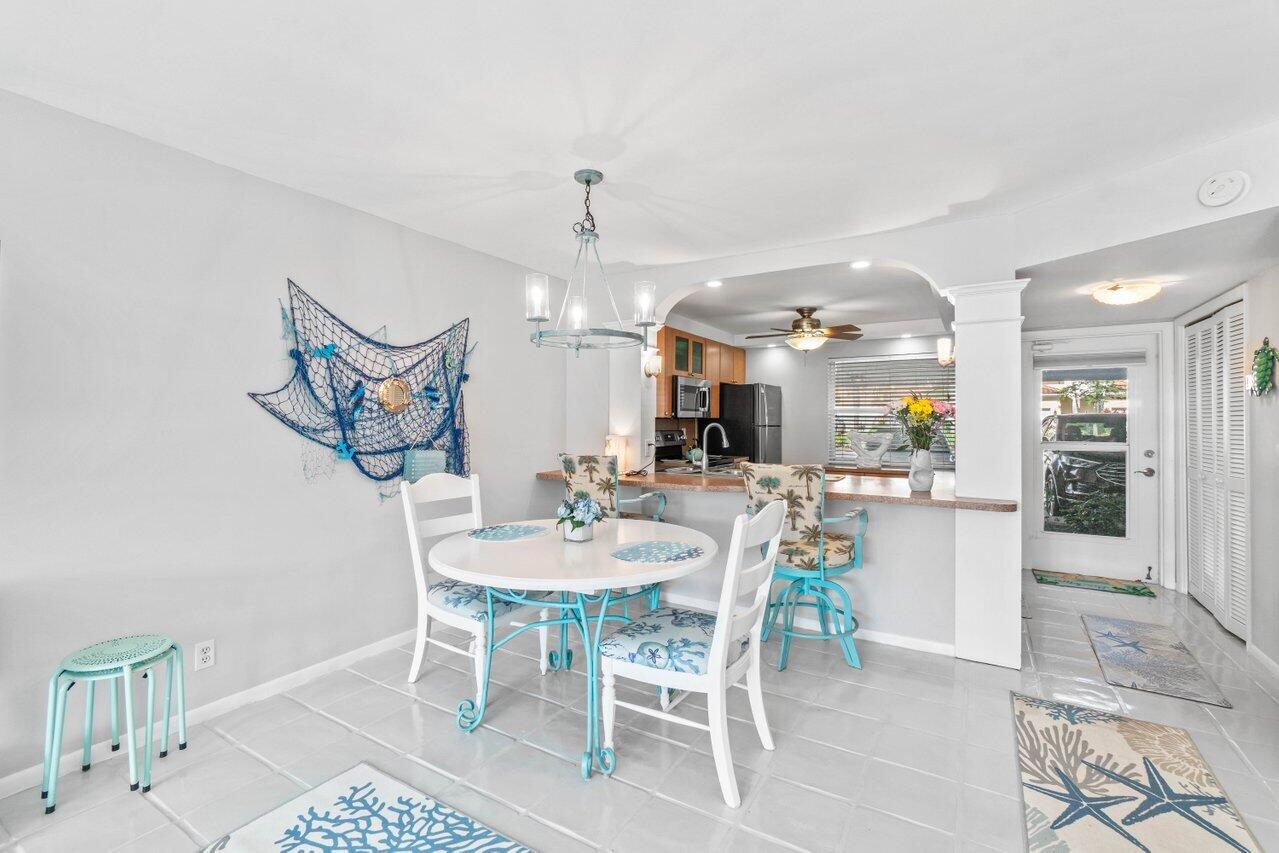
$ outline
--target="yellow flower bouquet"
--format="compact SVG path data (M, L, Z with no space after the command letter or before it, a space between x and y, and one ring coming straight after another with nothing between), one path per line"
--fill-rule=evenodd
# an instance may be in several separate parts
M950 402L935 400L912 393L902 398L897 406L887 406L887 412L901 423L913 449L920 450L927 450L931 448L942 421L955 416L955 407Z

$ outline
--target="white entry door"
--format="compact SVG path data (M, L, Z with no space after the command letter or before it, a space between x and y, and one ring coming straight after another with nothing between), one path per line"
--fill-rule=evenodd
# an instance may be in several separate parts
M1159 444L1158 355L1157 340L1149 336L1060 340L1032 355L1032 365L1038 392L1026 402L1039 407L1035 440L1028 443L1034 454L1032 470L1041 499L1037 506L1027 501L1030 567L1129 580L1160 580L1159 549L1159 480L1163 475Z

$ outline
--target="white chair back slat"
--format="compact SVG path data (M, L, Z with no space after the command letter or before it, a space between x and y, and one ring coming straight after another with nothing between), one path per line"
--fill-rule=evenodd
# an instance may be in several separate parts
M714 636L712 640L709 665L714 672L722 671L727 662L728 646L749 633L752 642L758 642L758 631L762 623L783 528L785 506L780 502L772 502L752 516L743 513L736 519L728 553L724 582L722 587ZM754 557L760 546L764 547L763 559L756 561ZM750 554L751 560L749 567L742 566ZM749 602L744 606L738 602L748 596Z
M418 532L420 537L424 538L473 529L481 526L472 511L458 514L422 520L418 521Z

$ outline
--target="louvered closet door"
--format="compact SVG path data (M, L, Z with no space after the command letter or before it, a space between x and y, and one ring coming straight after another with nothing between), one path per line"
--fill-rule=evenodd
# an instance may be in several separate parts
M1222 496L1224 511L1222 522L1224 594L1223 609L1217 616L1224 626L1241 637L1247 638L1250 598L1250 566L1248 546L1248 516L1246 498L1247 456L1246 433L1246 389L1247 353L1246 322L1242 306L1231 306L1224 319L1225 347L1224 383L1226 394L1224 410L1222 466L1219 475L1223 481Z
M1201 602L1206 598L1203 583L1203 526L1197 522L1203 515L1202 431L1200 421L1201 395L1200 388L1201 350L1199 333L1188 329L1185 336L1185 385L1186 479L1186 547L1189 593Z
M1185 330L1186 513L1188 582L1190 593L1226 627L1243 638L1247 635L1250 590L1246 495L1246 393L1244 383L1247 365L1246 323L1242 305L1233 305Z

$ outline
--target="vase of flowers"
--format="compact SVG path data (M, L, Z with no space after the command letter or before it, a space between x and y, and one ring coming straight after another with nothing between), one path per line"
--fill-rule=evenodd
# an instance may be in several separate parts
M593 530L595 522L602 522L606 517L600 504L595 500L583 494L571 498L564 499L557 510L557 527L563 526L563 536L565 541L576 542L583 542L593 540Z
M898 406L889 406L886 411L901 423L912 448L911 464L907 480L912 491L926 492L931 490L935 477L932 461L931 447L943 421L954 416L956 408L950 403L913 394L902 398Z

